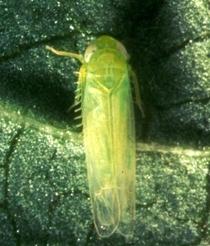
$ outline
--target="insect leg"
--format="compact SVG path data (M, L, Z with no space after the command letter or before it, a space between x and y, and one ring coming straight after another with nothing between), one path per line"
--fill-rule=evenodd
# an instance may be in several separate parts
M78 108L80 109L75 108L81 104L81 98L82 94L81 90L81 86L79 82L77 82L77 88L75 92L76 93L73 105L70 106L67 111L69 112L70 111L74 109L74 112L76 112L80 111L81 107Z
M142 107L142 101L141 99L139 86L138 81L136 74L132 69L132 68L129 69L131 80L132 81L134 85L135 95L135 102L139 108L142 114L143 118L145 117L144 111Z
M64 56L73 58L78 59L82 64L84 61L84 59L82 55L70 52L65 51L61 51L54 49L54 48L47 45L46 48L47 49L49 50L55 54L59 56Z
M80 102L76 102L76 101L67 109L67 112L69 112L74 109L75 107L79 106ZM74 110L75 112L80 111L76 109L76 110ZM76 111L77 110L77 111Z
M79 77L78 76L77 87L75 93L76 93L75 97L75 101L73 105L69 108L73 108L79 106L79 108L77 108L73 111L76 113L79 113L77 112L82 111L82 105L84 90L86 79L86 66L87 65L83 64L80 69L78 73ZM81 117L82 112L80 112L80 115L74 118L75 120L82 119L82 115ZM82 123L77 126L78 128L82 126Z

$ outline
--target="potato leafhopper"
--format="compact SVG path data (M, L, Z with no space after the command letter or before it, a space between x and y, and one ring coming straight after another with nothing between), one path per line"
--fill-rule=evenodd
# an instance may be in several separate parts
M136 159L135 128L134 120L133 103L131 89L131 81L134 74L128 62L129 56L126 50L122 44L114 38L107 36L101 36L90 43L83 55L73 53L64 51L60 51L48 46L46 48L56 54L61 56L65 56L78 59L82 64L79 73L75 100L75 104L81 103L83 132L88 178L90 196L95 227L99 236L106 237L112 235L115 231L127 237L132 236L135 217L135 181ZM141 108L140 103L140 98L137 84L134 79L137 105Z

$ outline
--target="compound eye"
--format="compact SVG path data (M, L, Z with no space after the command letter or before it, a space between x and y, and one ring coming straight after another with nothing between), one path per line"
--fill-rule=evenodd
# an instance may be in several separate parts
M89 62L92 56L95 52L97 49L98 48L94 45L90 45L90 47L89 45L85 52L84 58L86 63Z
M117 48L123 55L126 59L127 60L129 60L130 57L125 47L124 48L124 44L123 46L120 42L117 42Z

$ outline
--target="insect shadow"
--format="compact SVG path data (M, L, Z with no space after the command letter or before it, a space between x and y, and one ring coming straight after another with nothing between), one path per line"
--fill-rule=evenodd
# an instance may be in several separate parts
M56 72L50 73L45 68L44 72L40 67L36 67L33 69L28 69L24 63L21 63L22 68L21 71L16 68L15 60L14 63L0 64L1 79L0 92L0 96L1 100L9 104L13 104L15 108L17 107L22 112L30 112L40 117L49 119L53 121L73 122L71 121L74 117L73 112L68 112L68 108L73 102L74 98L74 94L73 89L68 87L70 81L64 81L62 77ZM30 64L26 65L29 66L33 66Z

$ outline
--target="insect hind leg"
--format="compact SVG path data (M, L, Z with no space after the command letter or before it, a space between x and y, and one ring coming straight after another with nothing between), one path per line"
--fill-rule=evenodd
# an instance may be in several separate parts
M141 99L139 86L138 81L136 74L132 69L131 67L129 73L130 71L130 74L131 80L134 85L135 95L135 102L137 105L142 114L143 118L145 117L144 111L142 105L142 101Z

